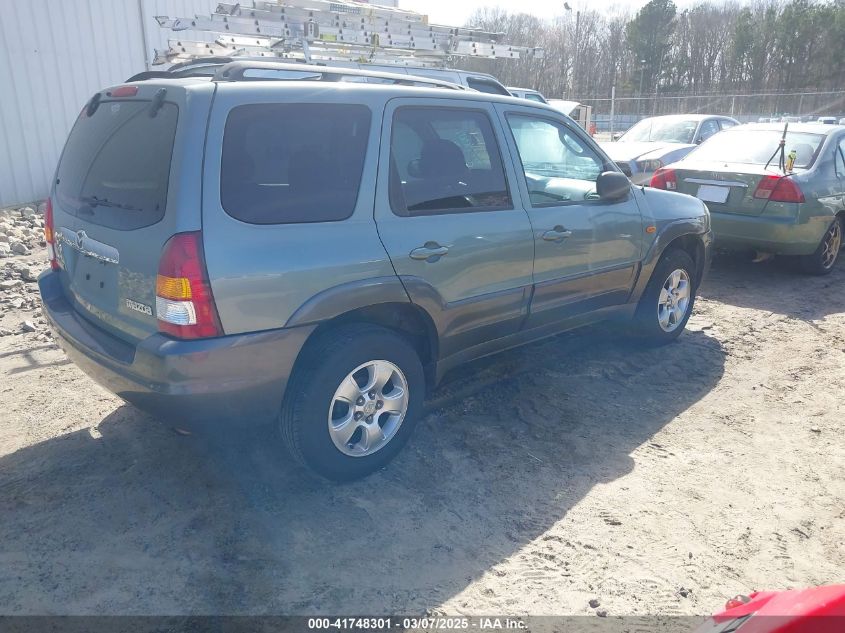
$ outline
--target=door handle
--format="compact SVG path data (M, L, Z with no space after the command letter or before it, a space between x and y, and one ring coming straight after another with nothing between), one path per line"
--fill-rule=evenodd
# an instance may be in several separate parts
M424 246L413 249L409 255L412 259L426 261L430 263L434 263L447 254L449 250L449 246L442 246L435 242L426 242Z
M558 242L572 235L572 231L570 231L559 225L552 229L545 232L542 236L544 240L549 241Z

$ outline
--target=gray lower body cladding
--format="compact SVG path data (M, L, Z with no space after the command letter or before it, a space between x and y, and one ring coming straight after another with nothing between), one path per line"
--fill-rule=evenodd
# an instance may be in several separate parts
M175 340L159 334L153 335L133 345L106 332L77 313L62 292L56 274L48 271L38 278L45 314L61 346L72 361L94 380L112 392L140 408L155 414L188 422L222 418L249 422L277 415L295 361L303 345L316 326L306 326L192 341Z

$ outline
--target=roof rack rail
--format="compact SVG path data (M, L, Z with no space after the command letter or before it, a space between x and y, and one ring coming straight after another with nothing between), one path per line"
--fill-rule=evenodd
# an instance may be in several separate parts
M250 70L283 71L288 71L303 75L313 75L305 77L297 77L291 80L304 79L322 81L341 81L343 77L357 77L389 80L398 85L421 86L427 86L466 91L465 87L448 81L403 74L347 68L330 67L319 65L295 63L252 61L232 61L219 68L211 80L217 82L258 81L265 81L284 80L284 77L261 76L246 76Z

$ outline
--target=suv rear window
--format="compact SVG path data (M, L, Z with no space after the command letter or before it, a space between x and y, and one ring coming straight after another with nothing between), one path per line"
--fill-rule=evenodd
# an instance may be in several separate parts
M161 220L165 213L170 167L178 116L178 106L167 102L151 117L150 101L122 101L102 101L90 117L84 110L77 120L66 143L57 172L56 199L65 211L84 218L87 222L121 230L130 230L150 225Z
M370 128L371 112L366 106L347 104L298 104L255 104L236 107L229 113L224 131L221 172L221 204L229 215L241 221L256 224L274 224L337 221L350 217L356 204Z

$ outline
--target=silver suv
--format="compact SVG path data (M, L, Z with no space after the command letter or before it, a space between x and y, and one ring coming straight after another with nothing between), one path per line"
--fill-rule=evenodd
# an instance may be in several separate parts
M67 354L90 376L126 400L162 415L203 421L222 416L243 425L269 416L278 421L283 439L294 456L320 474L338 480L363 476L386 464L407 441L420 413L425 393L450 369L466 361L598 320L616 318L634 321L641 335L654 342L670 342L683 331L710 256L709 211L700 200L671 192L635 187L574 121L543 104L462 89L440 82L379 73L380 83L352 81L364 71L239 61L221 68L214 78L151 79L113 87L95 94L80 114L63 151L51 192L46 225L52 265L38 280L47 316Z

